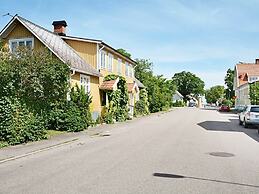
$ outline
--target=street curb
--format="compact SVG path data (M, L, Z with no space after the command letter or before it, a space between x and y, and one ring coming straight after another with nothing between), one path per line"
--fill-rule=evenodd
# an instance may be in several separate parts
M66 145L74 142L80 139L78 138L74 138L74 139L62 142L54 145L48 146L47 147L36 150L23 154L17 156L13 156L5 159L1 159L0 162L0 164L6 163L6 162L19 159L22 158L32 155L42 152L52 149L63 146L64 145Z

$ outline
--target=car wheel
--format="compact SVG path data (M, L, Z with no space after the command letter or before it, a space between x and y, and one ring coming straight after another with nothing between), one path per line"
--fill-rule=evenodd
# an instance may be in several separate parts
M239 125L242 125L243 123L240 118L239 116Z
M247 125L246 120L244 120L243 124L244 128L248 128L248 123Z
M239 121L239 125L243 125L243 123L240 119Z

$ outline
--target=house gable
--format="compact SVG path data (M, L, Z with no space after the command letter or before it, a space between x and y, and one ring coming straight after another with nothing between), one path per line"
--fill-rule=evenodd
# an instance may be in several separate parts
M247 83L249 81L249 77L259 77L259 64L251 63L242 63L235 65L234 74L234 90L235 90L242 85Z
M72 70L83 73L95 76L101 76L101 74L95 69L90 65L85 62L76 52L73 48L68 45L60 36L53 33L21 17L17 16L15 16L9 23L1 32L0 34L0 38L6 38L13 30L19 22L21 24L29 31L44 45L53 53L63 62L69 64Z
M9 40L16 39L33 38L34 44L34 49L37 50L41 48L45 47L31 32L20 23L17 22L10 32L8 33L6 37L3 38L4 47L7 48L9 48Z

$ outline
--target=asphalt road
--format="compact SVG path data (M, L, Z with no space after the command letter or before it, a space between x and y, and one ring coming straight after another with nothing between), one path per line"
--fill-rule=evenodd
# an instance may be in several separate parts
M103 137L83 138L70 144L15 160L0 164L0 193L6 194L13 193L22 194L51 193L70 194L85 193L148 193L218 193L259 193L259 136L255 129L245 129L237 124L237 116L233 114L223 114L213 110L201 110L194 108L183 108L162 114L158 114L117 125L110 131L111 136ZM230 157L222 157L210 155L211 154Z

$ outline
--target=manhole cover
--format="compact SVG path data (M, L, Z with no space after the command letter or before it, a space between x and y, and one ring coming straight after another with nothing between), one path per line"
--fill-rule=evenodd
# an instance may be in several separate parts
M219 157L231 157L236 156L234 154L225 152L212 152L208 154L214 156Z

